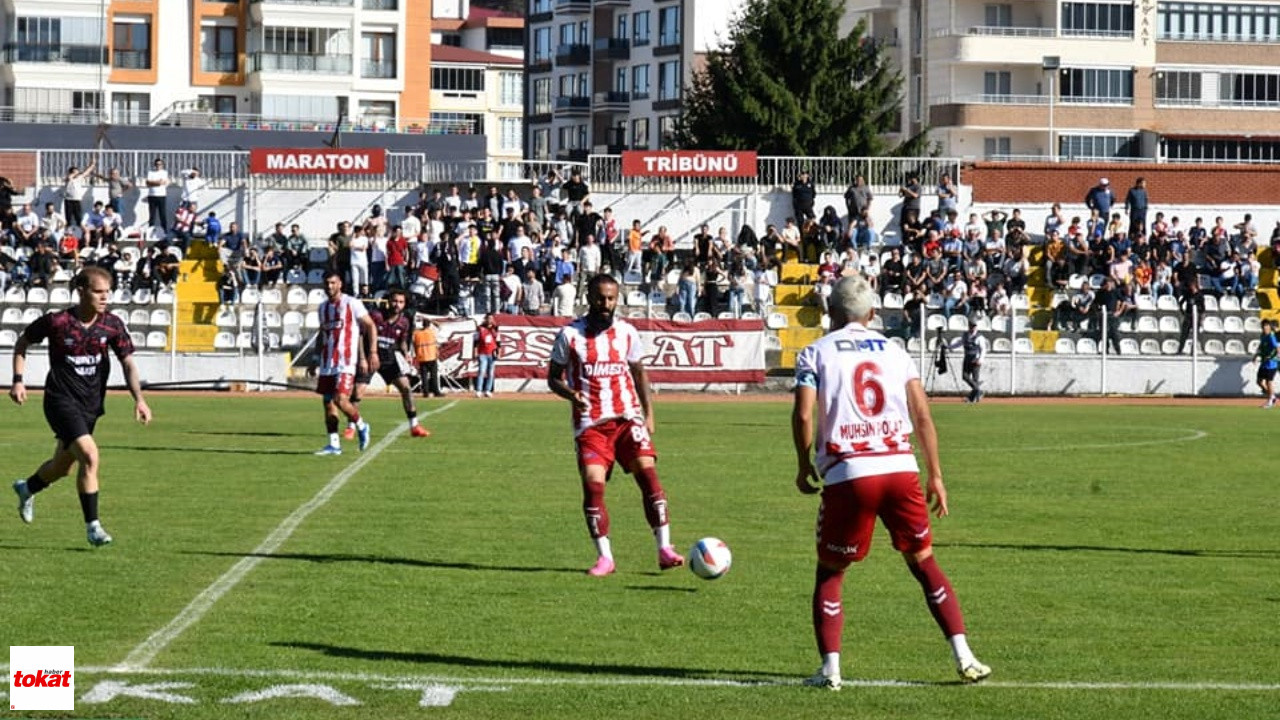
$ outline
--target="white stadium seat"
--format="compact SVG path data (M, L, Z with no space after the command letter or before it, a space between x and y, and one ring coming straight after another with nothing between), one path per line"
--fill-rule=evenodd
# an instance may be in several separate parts
M319 314L317 310L312 310L305 313L303 327L306 329L319 329Z
M1156 338L1146 338L1141 341L1140 348L1141 355L1161 355L1161 344Z
M135 349L141 349L146 347L146 336L144 332L140 331L131 331L129 334Z
M1215 316L1207 316L1203 319L1202 328L1202 332L1209 333L1220 334L1224 332L1223 321L1221 317Z
M883 307L886 309L901 309L904 304L903 296L897 293L889 292L885 294L883 301Z
M241 332L236 336L235 343L235 348L243 350L252 349L253 343L253 335L248 332Z
M1243 321L1244 332L1252 334L1261 332L1261 319L1255 316L1250 316Z
M1120 355L1135 355L1140 354L1140 346L1137 340L1133 338L1122 338L1119 343Z
M283 293L277 288L268 288L261 291L261 301L264 305L277 306L284 302Z
M146 347L149 349L163 349L167 343L167 336L165 332L157 330L153 330L148 333L146 337Z
M1171 316L1162 316L1159 320L1159 332L1167 334L1175 334L1180 333L1180 324L1178 318Z
M307 295L307 305L311 307L317 307L325 302L326 298L325 290L316 288L309 291Z
M214 340L214 348L220 350L234 349L236 341L235 336L231 333L225 331L216 333Z
M1159 326L1157 320L1154 316L1147 315L1139 317L1137 325L1137 331L1141 333L1155 333L1159 332Z
M775 312L769 314L766 320L766 327L776 330L787 327L789 323L787 316L784 314ZM675 319L679 319L681 315L688 317L685 313L676 313Z
M255 305L261 300L261 296L257 288L251 287L246 287L241 293L240 304L245 305Z
M168 328L171 324L171 314L169 310L164 308L159 308L150 312L149 325L154 328Z
M1219 303L1217 297L1205 293L1204 298L1205 312L1215 312L1219 311Z
M1245 329L1243 320L1237 316L1227 316L1222 319L1223 327L1223 331L1228 334L1243 334Z
M1098 345L1096 341L1091 338L1084 337L1077 340L1076 350L1078 354L1098 354Z
M134 292L132 300L134 304L143 305L150 304L152 301L152 294L150 289L146 288L140 288Z
M63 306L71 305L71 293L68 287L61 286L50 289L48 303L52 305Z
M45 304L49 303L49 293L47 289L39 287L29 289L26 295L25 302L30 305Z
M1030 354L1034 353L1034 347L1030 339L1024 336L1015 338L1013 346L1015 350L1018 354Z
M1055 353L1060 354L1075 354L1075 344L1071 338L1059 338L1055 343Z
M1204 342L1204 352L1208 355L1219 356L1225 354L1225 349L1222 341L1217 339L1211 339Z
M275 310L267 310L263 312L264 318L264 323L266 328L277 329L281 328L283 324L281 316L279 312Z
M1006 353L1010 352L1012 348L1012 344L1007 337L998 337L993 341L992 348L992 352L999 353Z
M288 306L295 308L301 308L306 306L308 297L305 289L298 286L292 286L289 290L286 296L285 301Z
M169 306L173 304L175 300L175 294L173 289L164 286L163 288L159 289L152 301L155 304Z
M11 347L15 345L18 339L18 334L15 330L9 329L0 330L0 347Z
M1237 312L1241 311L1241 305L1240 301L1237 297L1228 295L1223 297L1220 301L1219 304L1220 309L1224 312Z
M4 301L6 305L18 304L22 304L26 302L26 295L24 291L21 287L11 287L5 292Z
M150 313L144 309L135 309L130 313L129 320L129 325L135 328L139 328L148 326L150 322Z
M1179 348L1177 340L1171 339L1166 339L1161 344L1161 353L1165 355L1177 355Z
M22 308L16 307L6 307L0 317L0 324L8 326L18 326L22 325L23 319L23 313Z
M1158 298L1156 304L1158 310L1165 312L1174 312L1178 311L1178 304L1176 299L1170 295L1163 295Z
M1243 342L1239 339L1231 339L1226 341L1224 348L1226 355L1242 355L1246 354L1246 348Z
M958 314L953 314L947 321L947 328L949 331L960 332L967 332L968 328L968 319L966 316Z

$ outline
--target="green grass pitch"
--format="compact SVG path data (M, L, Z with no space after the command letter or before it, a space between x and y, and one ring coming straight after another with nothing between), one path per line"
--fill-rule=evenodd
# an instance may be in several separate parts
M366 400L376 444L362 461L352 442L338 459L311 456L325 442L318 399L292 397L152 395L156 421L145 429L131 422L127 398L113 396L97 434L103 450L102 517L117 542L97 551L86 544L73 484L68 478L37 497L35 524L20 523L8 489L0 489L0 604L6 645L75 644L77 709L60 717L221 718L633 717L638 718L1280 718L1280 539L1276 534L1275 416L1251 406L936 405L952 517L934 523L937 554L960 596L974 650L996 673L984 686L958 686L946 646L909 574L881 530L867 561L849 571L845 587L844 692L831 694L797 685L818 665L809 619L816 499L794 492L787 404L779 402L678 402L657 396L659 471L669 494L675 542L683 551L700 536L720 536L734 550L734 567L723 580L704 582L683 569L660 574L635 485L619 473L608 490L618 574L601 580L584 575L595 556L585 531L565 403L518 400L421 401L433 438L380 440L403 423L398 401ZM0 410L0 465L7 480L28 475L53 446L36 400Z

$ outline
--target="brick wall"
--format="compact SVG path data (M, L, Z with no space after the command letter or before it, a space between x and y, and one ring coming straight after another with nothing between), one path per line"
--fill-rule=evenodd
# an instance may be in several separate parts
M7 177L15 188L20 191L24 191L37 185L36 152L10 152L0 152L0 176Z
M1082 203L1086 193L1103 177L1107 177L1120 205L1137 177L1145 177L1151 204L1164 206L1239 205L1259 207L1280 203L1280 165L1232 165L1049 163L979 163L963 168L962 180L973 187L974 202L1003 204L1060 202L1074 204Z

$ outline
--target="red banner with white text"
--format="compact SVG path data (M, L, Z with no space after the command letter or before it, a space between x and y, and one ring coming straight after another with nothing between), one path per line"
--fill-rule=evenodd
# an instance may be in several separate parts
M622 151L621 156L621 168L623 177L756 177L758 173L758 160L756 151Z
M687 323L645 319L626 318L639 331L644 347L643 361L651 382L669 384L762 383L765 379L765 337L763 320L715 320ZM498 315L496 319L500 330L500 350L495 376L500 379L545 378L554 341L560 329L569 322L569 318L537 316Z
M303 149L273 148L251 148L250 153L250 173L257 174L304 175L309 174L343 174L384 175L386 168L386 150L382 148L370 149L365 148Z

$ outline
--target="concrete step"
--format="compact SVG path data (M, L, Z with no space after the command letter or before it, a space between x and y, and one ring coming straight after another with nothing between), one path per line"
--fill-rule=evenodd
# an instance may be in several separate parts
M789 327L819 327L822 313L820 307L813 305L802 306L790 305L779 306L775 305L772 312L783 313L787 318Z
M214 338L219 329L212 325L184 323L178 323L178 352L209 352L214 350Z
M219 304L216 298L212 300L195 301L184 299L178 303L177 315L178 321L198 325L215 325Z
M813 285L779 285L774 287L773 293L775 305L804 305L813 293Z
M1040 353L1054 353L1056 344L1059 334L1057 331L1042 330L1031 330L1030 337L1035 352Z
M208 243L203 240L193 240L189 245L186 253L184 259L207 260L218 260L218 255L216 245Z
M779 276L781 283L798 284L811 284L816 283L818 276L818 265L803 264L795 261L789 261L782 266Z

